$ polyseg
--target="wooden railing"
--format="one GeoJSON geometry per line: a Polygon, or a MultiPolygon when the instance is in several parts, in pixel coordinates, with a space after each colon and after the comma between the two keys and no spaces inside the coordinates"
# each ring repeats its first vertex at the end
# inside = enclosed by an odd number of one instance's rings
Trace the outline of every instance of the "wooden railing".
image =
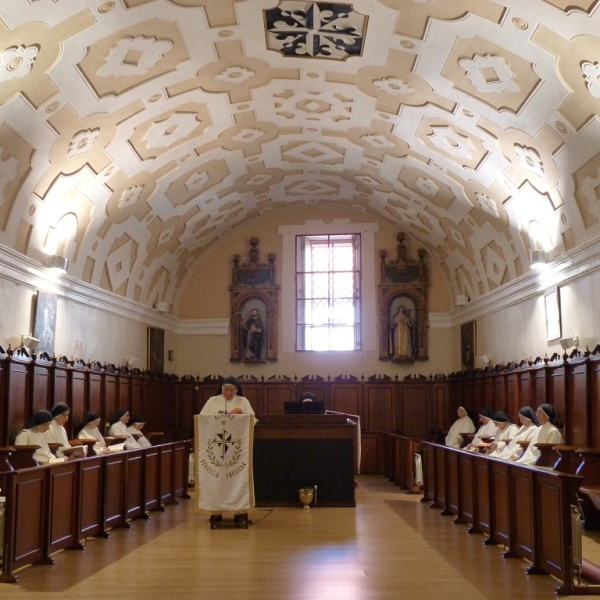
{"type": "Polygon", "coordinates": [[[528,574],[546,573],[552,575],[563,583],[557,589],[557,594],[598,594],[600,586],[575,585],[572,554],[573,532],[571,517],[571,505],[577,505],[577,494],[582,478],[571,474],[517,464],[423,441],[424,484],[425,498],[434,507],[442,508],[442,515],[455,515],[454,522],[471,525],[467,532],[488,534],[485,544],[500,544],[506,547],[504,558],[525,558],[533,564],[526,570],[528,574]]]}
{"type": "Polygon", "coordinates": [[[30,564],[53,564],[51,554],[62,549],[83,549],[86,537],[109,537],[108,530],[115,527],[129,527],[132,518],[147,518],[149,510],[164,510],[164,504],[177,503],[179,498],[189,498],[187,493],[189,441],[182,441],[140,449],[0,473],[1,496],[6,497],[1,582],[17,582],[15,570],[30,564]]]}

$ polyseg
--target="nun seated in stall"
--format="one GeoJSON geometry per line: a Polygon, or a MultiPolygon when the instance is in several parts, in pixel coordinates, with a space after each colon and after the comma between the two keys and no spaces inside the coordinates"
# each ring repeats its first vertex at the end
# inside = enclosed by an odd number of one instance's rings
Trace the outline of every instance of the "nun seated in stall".
{"type": "Polygon", "coordinates": [[[33,454],[33,458],[40,464],[47,464],[51,462],[61,462],[65,459],[56,459],[50,449],[45,435],[48,430],[53,419],[52,414],[46,410],[42,410],[35,413],[32,418],[27,421],[21,430],[17,434],[15,441],[15,446],[26,445],[37,445],[38,447],[33,454]]]}
{"type": "Polygon", "coordinates": [[[128,433],[135,439],[140,447],[150,447],[152,444],[148,439],[142,432],[145,425],[145,419],[140,416],[134,416],[131,420],[128,428],[127,429],[128,433]]]}
{"type": "Polygon", "coordinates": [[[48,430],[45,435],[47,439],[48,443],[61,444],[56,451],[57,457],[61,458],[73,456],[76,457],[83,457],[83,452],[81,448],[71,446],[69,442],[68,436],[64,426],[68,421],[70,414],[70,407],[64,403],[57,403],[50,411],[53,417],[48,430]]]}
{"type": "Polygon", "coordinates": [[[533,465],[541,455],[540,451],[536,446],[537,443],[544,443],[563,444],[563,437],[561,431],[559,430],[555,412],[553,408],[550,404],[541,404],[536,411],[536,415],[540,425],[534,433],[527,448],[523,453],[515,462],[519,464],[533,465]]]}
{"type": "Polygon", "coordinates": [[[475,427],[465,408],[460,406],[457,411],[458,418],[451,427],[445,439],[445,445],[450,447],[459,448],[461,447],[463,441],[461,433],[471,433],[475,432],[475,427]]]}
{"type": "Polygon", "coordinates": [[[497,411],[492,414],[492,421],[496,427],[496,431],[494,435],[494,439],[487,451],[486,454],[491,455],[495,452],[499,445],[502,447],[516,435],[518,428],[512,419],[512,418],[502,411],[497,411]]]}
{"type": "Polygon", "coordinates": [[[479,417],[480,426],[472,441],[464,449],[474,452],[476,452],[480,443],[482,443],[482,438],[492,437],[495,435],[497,427],[492,420],[492,411],[486,407],[482,407],[479,411],[478,415],[479,417]]]}
{"type": "Polygon", "coordinates": [[[524,406],[519,411],[519,419],[521,426],[510,442],[504,441],[497,442],[496,447],[489,455],[494,456],[504,460],[513,461],[517,460],[523,452],[523,446],[518,442],[530,441],[534,435],[539,425],[535,412],[530,406],[524,406]]]}
{"type": "Polygon", "coordinates": [[[142,447],[136,440],[128,430],[128,426],[127,425],[130,420],[130,416],[128,410],[123,408],[118,410],[112,422],[108,432],[110,436],[121,436],[119,437],[127,436],[127,438],[124,442],[124,448],[128,450],[141,448],[142,447]]]}
{"type": "Polygon", "coordinates": [[[99,429],[101,419],[100,414],[95,411],[88,411],[83,420],[79,425],[76,431],[76,437],[79,439],[96,439],[96,442],[93,447],[94,451],[97,455],[107,454],[109,452],[105,441],[99,429]]]}

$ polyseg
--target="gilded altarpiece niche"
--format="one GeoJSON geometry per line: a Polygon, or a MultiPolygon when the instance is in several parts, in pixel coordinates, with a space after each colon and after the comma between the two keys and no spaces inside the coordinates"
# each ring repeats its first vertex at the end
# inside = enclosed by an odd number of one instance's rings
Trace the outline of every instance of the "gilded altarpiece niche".
{"type": "Polygon", "coordinates": [[[405,244],[405,234],[401,232],[397,234],[397,259],[392,261],[387,261],[387,252],[384,248],[379,253],[381,259],[380,268],[381,283],[378,287],[379,305],[379,360],[400,363],[409,363],[428,359],[428,320],[427,299],[428,277],[425,261],[426,250],[421,248],[417,250],[418,259],[411,259],[408,255],[408,250],[405,244]]]}
{"type": "Polygon", "coordinates": [[[275,254],[268,254],[268,263],[259,263],[258,239],[254,236],[250,241],[249,262],[240,264],[240,254],[234,255],[232,283],[230,287],[231,295],[231,362],[258,363],[277,361],[278,333],[279,287],[275,282],[275,254]]]}

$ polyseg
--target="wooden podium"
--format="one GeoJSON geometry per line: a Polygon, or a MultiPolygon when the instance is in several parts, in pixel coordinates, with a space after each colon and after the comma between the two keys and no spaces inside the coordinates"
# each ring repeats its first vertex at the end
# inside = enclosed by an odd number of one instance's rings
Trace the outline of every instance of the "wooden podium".
{"type": "Polygon", "coordinates": [[[346,416],[332,415],[289,414],[261,416],[255,428],[254,451],[254,471],[255,501],[257,506],[300,506],[298,488],[317,486],[317,506],[355,507],[354,452],[355,425],[348,423],[346,416]]]}

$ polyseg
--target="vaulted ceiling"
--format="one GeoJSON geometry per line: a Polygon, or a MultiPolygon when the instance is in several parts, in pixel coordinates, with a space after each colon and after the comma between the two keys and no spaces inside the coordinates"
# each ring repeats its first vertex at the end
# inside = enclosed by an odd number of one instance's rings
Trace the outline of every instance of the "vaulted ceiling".
{"type": "Polygon", "coordinates": [[[210,246],[248,220],[293,205],[331,204],[382,217],[424,243],[445,268],[455,293],[478,297],[529,271],[529,251],[542,248],[560,254],[600,236],[600,11],[595,0],[360,0],[352,4],[275,0],[13,0],[0,3],[0,243],[43,263],[48,254],[67,255],[71,276],[146,304],[175,300],[185,277],[210,246]]]}

